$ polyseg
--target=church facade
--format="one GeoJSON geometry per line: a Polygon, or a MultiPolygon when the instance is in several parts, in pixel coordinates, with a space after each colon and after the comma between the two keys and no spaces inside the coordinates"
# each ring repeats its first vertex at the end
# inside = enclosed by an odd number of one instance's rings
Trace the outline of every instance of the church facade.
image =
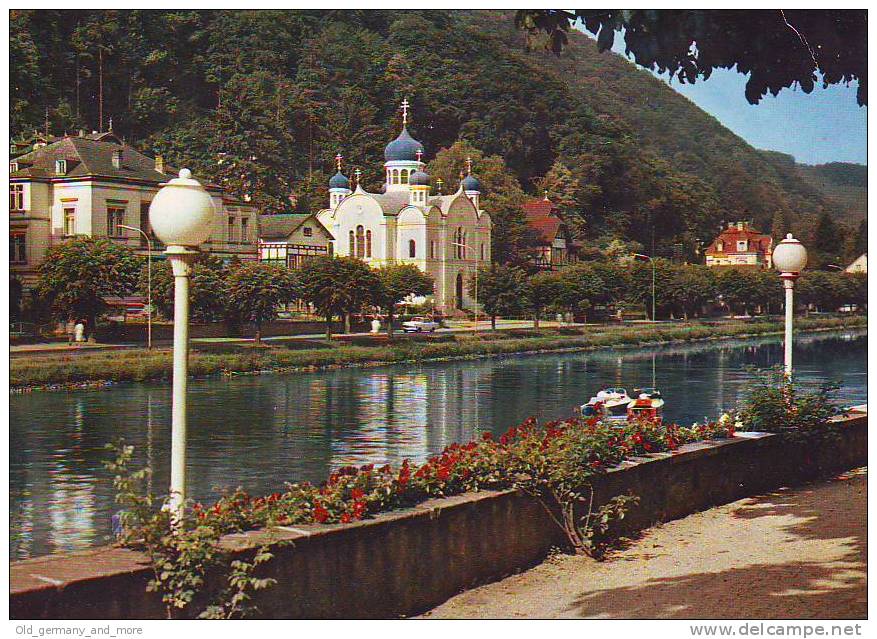
{"type": "Polygon", "coordinates": [[[384,167],[385,181],[382,193],[370,193],[363,189],[356,174],[354,184],[342,171],[340,155],[336,157],[337,172],[329,181],[329,206],[317,214],[318,220],[332,233],[334,255],[358,257],[374,267],[390,264],[414,264],[435,279],[433,300],[437,309],[447,314],[464,309],[474,309],[475,302],[468,289],[470,280],[479,266],[490,262],[491,222],[490,215],[479,207],[481,193],[479,181],[472,174],[471,161],[467,161],[468,171],[453,194],[432,194],[432,180],[425,170],[423,145],[411,136],[407,128],[407,100],[402,105],[403,125],[400,135],[386,146],[384,167]]]}

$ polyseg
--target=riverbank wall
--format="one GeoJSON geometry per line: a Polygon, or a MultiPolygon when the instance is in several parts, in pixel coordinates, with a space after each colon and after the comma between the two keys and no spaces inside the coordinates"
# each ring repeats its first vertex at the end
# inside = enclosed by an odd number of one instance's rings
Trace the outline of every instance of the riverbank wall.
{"type": "MultiPolygon", "coordinates": [[[[514,573],[541,561],[553,547],[562,546],[565,538],[536,500],[513,490],[475,493],[424,502],[412,508],[345,525],[310,525],[275,528],[225,536],[223,546],[246,556],[268,542],[275,556],[266,566],[266,575],[277,579],[277,584],[258,595],[259,610],[268,618],[396,618],[422,613],[464,590],[514,573]]],[[[629,512],[622,532],[631,532],[741,498],[800,483],[867,464],[867,415],[862,408],[841,419],[831,433],[802,442],[792,434],[742,433],[731,439],[690,443],[671,453],[660,453],[630,460],[594,480],[597,505],[618,494],[631,493],[640,497],[640,504],[629,512]]],[[[10,576],[10,616],[14,619],[137,619],[165,617],[159,595],[145,591],[152,570],[144,554],[120,548],[103,549],[12,562],[10,576]]]]}

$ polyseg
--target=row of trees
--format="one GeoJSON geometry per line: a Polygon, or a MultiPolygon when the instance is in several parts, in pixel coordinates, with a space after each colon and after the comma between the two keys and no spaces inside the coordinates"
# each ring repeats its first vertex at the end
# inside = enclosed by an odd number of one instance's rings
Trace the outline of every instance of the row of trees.
{"type": "MultiPolygon", "coordinates": [[[[496,316],[532,316],[537,323],[542,315],[559,312],[586,315],[596,307],[620,309],[642,306],[651,315],[653,268],[656,317],[687,318],[697,316],[716,303],[735,313],[780,311],[783,298],[781,279],[772,271],[711,268],[656,259],[653,264],[637,261],[592,261],[579,263],[560,270],[529,275],[518,266],[488,264],[479,271],[477,294],[479,303],[495,323],[496,316]]],[[[283,305],[298,300],[310,304],[327,322],[327,335],[331,335],[331,320],[344,317],[346,332],[350,330],[350,315],[376,307],[388,316],[387,329],[391,336],[395,306],[411,296],[429,296],[434,290],[433,279],[413,265],[389,265],[374,270],[361,260],[347,257],[315,257],[296,270],[265,262],[225,262],[205,253],[195,262],[191,282],[191,311],[194,321],[224,321],[233,327],[249,321],[256,326],[256,340],[260,341],[262,324],[275,318],[283,305]]],[[[79,237],[52,248],[40,270],[40,279],[32,297],[59,319],[87,318],[91,327],[106,309],[105,297],[148,293],[145,261],[129,249],[105,239],[79,237]]],[[[805,272],[797,283],[797,300],[817,310],[833,311],[846,304],[864,306],[867,302],[866,275],[814,270],[805,272]]],[[[169,264],[163,263],[152,270],[152,300],[160,314],[171,318],[173,309],[173,278],[169,264]]],[[[476,295],[475,277],[468,284],[471,295],[476,295]]]]}
{"type": "MultiPolygon", "coordinates": [[[[523,270],[513,266],[494,264],[485,267],[479,272],[478,285],[479,302],[494,321],[497,316],[532,316],[537,324],[540,316],[558,312],[585,315],[595,307],[602,306],[618,310],[641,306],[651,315],[652,287],[652,264],[638,262],[583,262],[560,270],[529,275],[523,270]]],[[[709,268],[702,265],[676,264],[660,258],[654,261],[655,307],[657,317],[686,319],[700,315],[710,306],[718,304],[734,313],[771,312],[780,310],[784,300],[781,280],[774,271],[709,268]]],[[[802,305],[823,311],[834,311],[846,304],[864,306],[867,302],[867,280],[865,275],[826,271],[805,271],[796,284],[797,299],[802,305]]],[[[475,281],[473,277],[469,283],[470,294],[475,294],[475,281]]]]}
{"type": "MultiPolygon", "coordinates": [[[[327,321],[327,336],[331,335],[331,323],[334,317],[344,317],[346,331],[350,331],[350,315],[365,308],[378,307],[389,316],[387,331],[392,336],[392,319],[395,306],[409,296],[430,295],[433,291],[433,279],[413,265],[390,265],[375,270],[356,258],[338,257],[316,257],[296,271],[271,263],[234,261],[226,263],[210,254],[202,254],[196,259],[190,281],[190,317],[196,321],[223,321],[235,328],[246,322],[254,323],[256,341],[260,342],[262,324],[275,318],[279,309],[288,303],[299,300],[311,304],[327,321]]],[[[93,328],[98,317],[107,310],[105,298],[136,293],[146,296],[149,285],[145,261],[127,248],[105,239],[78,237],[51,249],[40,271],[39,283],[34,292],[36,300],[57,319],[86,318],[93,328]]],[[[168,262],[153,267],[151,286],[153,303],[162,316],[173,317],[174,279],[168,262]]]]}

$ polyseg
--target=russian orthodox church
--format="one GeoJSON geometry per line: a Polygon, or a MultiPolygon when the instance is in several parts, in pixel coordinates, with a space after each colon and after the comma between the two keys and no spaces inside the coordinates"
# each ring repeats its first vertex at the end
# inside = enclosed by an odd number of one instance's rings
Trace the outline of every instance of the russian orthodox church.
{"type": "Polygon", "coordinates": [[[467,158],[467,175],[462,176],[457,190],[451,194],[442,194],[438,183],[438,193],[433,194],[432,179],[426,172],[423,145],[411,136],[407,128],[409,103],[405,100],[402,104],[402,132],[385,147],[385,181],[382,193],[369,193],[362,188],[359,170],[355,171],[353,184],[343,172],[340,153],[336,158],[337,172],[329,180],[329,206],[317,214],[318,220],[333,234],[335,255],[354,256],[374,267],[390,264],[412,263],[435,279],[434,301],[436,308],[448,314],[461,309],[474,309],[474,301],[468,290],[469,280],[479,266],[490,262],[491,222],[489,214],[479,208],[481,192],[479,181],[472,174],[471,160],[467,158]]]}

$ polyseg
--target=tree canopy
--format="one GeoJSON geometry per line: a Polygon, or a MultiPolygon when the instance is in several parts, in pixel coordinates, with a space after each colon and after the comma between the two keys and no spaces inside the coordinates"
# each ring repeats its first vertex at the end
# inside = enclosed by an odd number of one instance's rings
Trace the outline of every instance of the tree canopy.
{"type": "Polygon", "coordinates": [[[611,49],[617,32],[621,32],[627,53],[640,65],[674,77],[683,84],[707,79],[716,68],[736,69],[740,73],[749,75],[745,90],[746,100],[755,105],[768,93],[776,95],[784,88],[796,86],[809,94],[819,82],[824,85],[858,82],[857,100],[860,105],[867,105],[867,10],[680,10],[656,9],[624,10],[618,9],[550,10],[518,10],[516,24],[532,33],[547,33],[546,47],[558,54],[568,44],[567,31],[578,23],[596,37],[601,52],[611,49]]]}
{"type": "Polygon", "coordinates": [[[89,319],[89,329],[93,330],[97,318],[106,308],[105,297],[128,295],[135,290],[143,262],[133,251],[109,240],[78,236],[50,248],[43,263],[39,269],[39,280],[36,288],[39,295],[50,301],[53,312],[58,319],[81,318],[89,319]]]}

